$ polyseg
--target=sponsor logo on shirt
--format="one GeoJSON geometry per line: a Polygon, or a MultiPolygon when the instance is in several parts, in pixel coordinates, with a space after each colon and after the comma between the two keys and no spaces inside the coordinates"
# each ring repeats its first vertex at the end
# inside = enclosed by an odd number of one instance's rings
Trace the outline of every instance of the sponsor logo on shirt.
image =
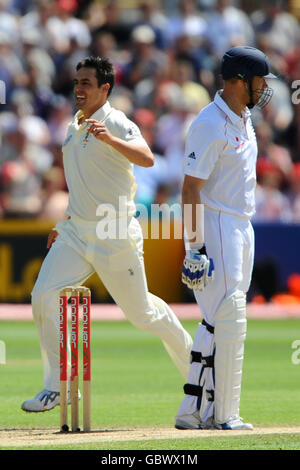
{"type": "Polygon", "coordinates": [[[188,157],[189,158],[196,160],[196,157],[194,152],[193,152],[189,154],[188,157]]]}
{"type": "Polygon", "coordinates": [[[128,135],[132,137],[132,136],[136,136],[139,137],[140,135],[140,133],[138,129],[133,126],[131,127],[129,127],[128,131],[128,135]]]}

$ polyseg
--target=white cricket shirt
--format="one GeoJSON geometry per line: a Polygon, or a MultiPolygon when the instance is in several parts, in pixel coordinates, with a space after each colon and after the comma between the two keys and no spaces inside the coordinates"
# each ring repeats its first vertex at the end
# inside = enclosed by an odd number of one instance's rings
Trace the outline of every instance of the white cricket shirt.
{"type": "MultiPolygon", "coordinates": [[[[69,203],[66,213],[71,216],[75,216],[85,220],[97,220],[96,211],[100,204],[111,204],[115,209],[117,217],[124,215],[132,216],[135,212],[134,196],[136,189],[135,179],[133,173],[133,165],[126,157],[109,145],[96,139],[93,135],[88,132],[88,128],[91,124],[86,123],[78,124],[78,120],[82,114],[78,110],[68,128],[67,136],[63,145],[63,160],[66,180],[69,192],[69,203]],[[119,196],[122,200],[122,212],[120,214],[119,196]],[[123,204],[126,200],[126,208],[123,204]]],[[[124,113],[111,107],[108,101],[89,118],[101,121],[113,135],[125,141],[136,142],[148,146],[136,124],[129,120],[124,113]]]]}
{"type": "Polygon", "coordinates": [[[214,101],[200,111],[190,127],[186,139],[184,159],[184,173],[191,176],[207,180],[201,191],[201,201],[209,208],[226,212],[245,218],[249,218],[255,213],[255,198],[257,147],[256,136],[251,121],[249,108],[245,109],[241,118],[231,110],[221,96],[219,90],[216,94],[214,101]]]}

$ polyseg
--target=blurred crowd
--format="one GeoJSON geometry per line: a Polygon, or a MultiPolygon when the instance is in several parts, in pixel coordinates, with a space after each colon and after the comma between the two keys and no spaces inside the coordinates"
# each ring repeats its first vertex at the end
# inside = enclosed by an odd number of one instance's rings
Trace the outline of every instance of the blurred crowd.
{"type": "Polygon", "coordinates": [[[116,85],[110,98],[111,105],[122,110],[139,125],[144,136],[155,154],[155,166],[148,168],[134,167],[138,187],[135,201],[143,204],[180,202],[180,194],[183,177],[182,160],[186,131],[197,113],[213,99],[216,91],[222,87],[220,76],[220,63],[223,53],[232,46],[251,45],[262,49],[269,57],[273,71],[280,79],[271,81],[275,96],[263,111],[254,110],[252,114],[259,150],[257,169],[257,211],[254,221],[264,222],[275,221],[300,223],[300,6],[298,1],[268,0],[253,1],[207,0],[141,0],[131,1],[63,0],[0,0],[0,79],[5,85],[5,98],[0,105],[0,218],[16,217],[57,220],[63,218],[68,198],[62,163],[61,147],[66,135],[66,129],[75,111],[72,90],[72,80],[76,65],[81,59],[91,54],[110,58],[117,71],[116,85]]]}

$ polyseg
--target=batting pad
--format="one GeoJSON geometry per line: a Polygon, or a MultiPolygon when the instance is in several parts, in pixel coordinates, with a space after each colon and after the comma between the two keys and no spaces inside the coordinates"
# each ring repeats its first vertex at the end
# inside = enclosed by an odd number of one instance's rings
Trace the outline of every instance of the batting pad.
{"type": "Polygon", "coordinates": [[[213,415],[214,405],[213,399],[214,393],[214,370],[213,366],[214,356],[214,335],[208,331],[203,324],[199,323],[194,340],[191,356],[191,363],[188,378],[188,382],[184,387],[184,391],[186,395],[181,404],[176,417],[179,418],[184,415],[189,415],[194,414],[196,409],[200,421],[204,422],[213,415]]]}
{"type": "Polygon", "coordinates": [[[242,375],[242,369],[244,353],[244,343],[246,336],[246,329],[247,325],[246,314],[246,295],[241,291],[237,291],[223,301],[216,315],[215,328],[215,345],[216,345],[215,358],[215,421],[220,424],[227,422],[231,416],[239,416],[239,409],[242,375]]]}

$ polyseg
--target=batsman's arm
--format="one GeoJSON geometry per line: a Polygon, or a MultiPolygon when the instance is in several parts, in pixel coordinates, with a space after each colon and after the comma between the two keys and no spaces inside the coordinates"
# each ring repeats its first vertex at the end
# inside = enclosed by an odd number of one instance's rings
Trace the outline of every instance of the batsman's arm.
{"type": "Polygon", "coordinates": [[[204,227],[203,214],[204,216],[203,207],[201,201],[200,192],[207,180],[193,177],[189,175],[185,175],[182,191],[182,203],[183,219],[189,243],[204,244],[204,227]]]}
{"type": "Polygon", "coordinates": [[[188,239],[188,243],[186,243],[186,253],[182,269],[182,282],[192,289],[202,291],[205,287],[214,277],[214,264],[212,259],[207,256],[204,237],[204,207],[201,203],[200,191],[203,187],[206,181],[201,179],[186,175],[185,178],[182,191],[182,198],[184,221],[186,236],[188,239]]]}

